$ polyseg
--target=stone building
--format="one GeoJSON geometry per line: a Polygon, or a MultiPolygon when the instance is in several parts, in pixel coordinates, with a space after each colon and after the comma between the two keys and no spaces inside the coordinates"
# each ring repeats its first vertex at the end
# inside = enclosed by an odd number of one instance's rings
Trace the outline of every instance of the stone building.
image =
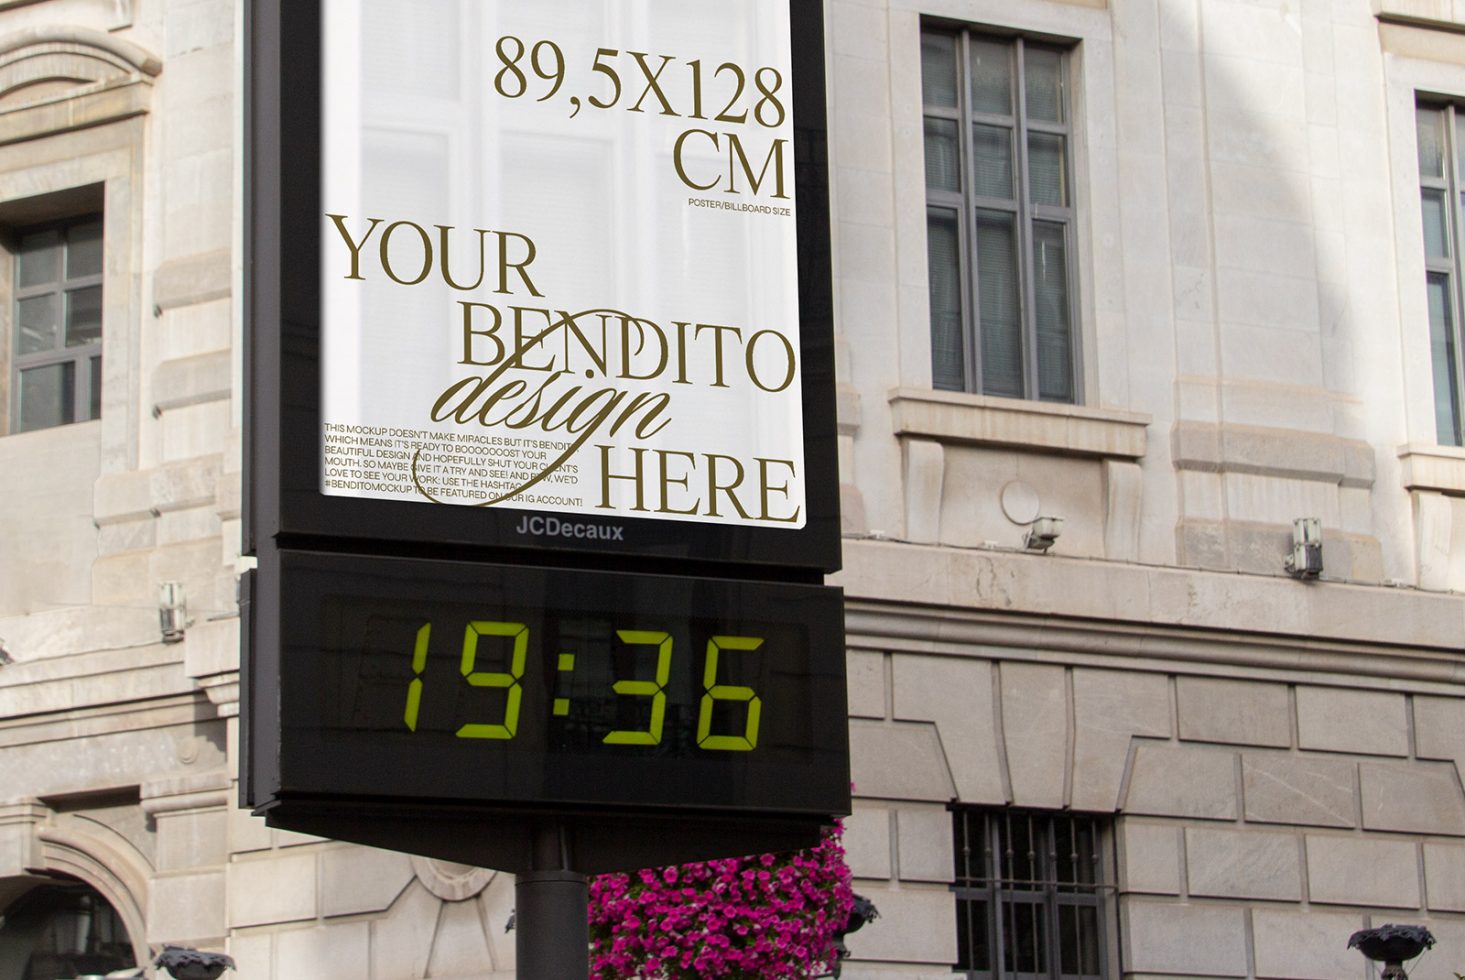
{"type": "MultiPolygon", "coordinates": [[[[845,834],[858,886],[882,916],[850,939],[852,980],[963,976],[1343,978],[1372,976],[1345,940],[1353,930],[1390,921],[1426,923],[1440,942],[1411,975],[1424,980],[1465,970],[1465,336],[1465,4],[1450,0],[826,0],[843,509],[855,812],[845,834]],[[1318,519],[1321,574],[1299,579],[1285,569],[1298,519],[1318,519]]],[[[511,977],[509,877],[270,830],[236,806],[241,384],[241,4],[234,0],[0,0],[0,770],[0,978],[139,964],[163,941],[228,950],[247,980],[511,977]],[[160,631],[160,596],[167,584],[176,628],[160,631]]],[[[467,0],[413,0],[413,22],[370,42],[394,58],[442,59],[467,0]]]]}

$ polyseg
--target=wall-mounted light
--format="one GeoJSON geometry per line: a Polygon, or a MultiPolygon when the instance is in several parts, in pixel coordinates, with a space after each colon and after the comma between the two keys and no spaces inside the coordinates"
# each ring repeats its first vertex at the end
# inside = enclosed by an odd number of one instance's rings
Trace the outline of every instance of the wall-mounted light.
{"type": "Polygon", "coordinates": [[[1308,517],[1295,519],[1293,523],[1293,546],[1291,552],[1284,558],[1284,567],[1288,574],[1301,579],[1317,578],[1323,572],[1321,519],[1308,517]]]}
{"type": "Polygon", "coordinates": [[[1052,516],[1040,516],[1033,520],[1023,539],[1023,548],[1034,551],[1045,552],[1056,542],[1061,533],[1063,525],[1063,518],[1052,516]]]}
{"type": "Polygon", "coordinates": [[[185,637],[185,631],[188,624],[187,617],[186,599],[182,584],[177,582],[164,582],[160,588],[159,609],[161,634],[163,643],[180,643],[185,637]]]}

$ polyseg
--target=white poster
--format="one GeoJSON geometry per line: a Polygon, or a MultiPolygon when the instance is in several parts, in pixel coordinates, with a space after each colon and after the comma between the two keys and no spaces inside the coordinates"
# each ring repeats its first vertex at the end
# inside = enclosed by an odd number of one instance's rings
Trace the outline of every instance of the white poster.
{"type": "Polygon", "coordinates": [[[438,504],[793,528],[805,523],[788,0],[324,0],[322,296],[322,489],[325,494],[438,504]]]}

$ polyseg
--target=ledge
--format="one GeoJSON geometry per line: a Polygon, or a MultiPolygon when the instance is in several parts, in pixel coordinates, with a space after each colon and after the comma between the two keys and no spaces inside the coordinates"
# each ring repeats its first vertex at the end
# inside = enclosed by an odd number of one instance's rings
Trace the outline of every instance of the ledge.
{"type": "Polygon", "coordinates": [[[1411,491],[1430,491],[1453,495],[1465,496],[1465,449],[1437,445],[1409,444],[1399,448],[1398,455],[1402,465],[1402,477],[1405,488],[1411,491]]]}
{"type": "Polygon", "coordinates": [[[990,445],[1089,457],[1139,459],[1145,455],[1146,431],[1152,416],[1142,413],[918,389],[898,388],[889,393],[895,435],[952,444],[990,445]]]}
{"type": "Polygon", "coordinates": [[[1373,0],[1374,13],[1379,20],[1386,23],[1397,23],[1438,28],[1455,31],[1465,31],[1465,8],[1451,0],[1373,0]]]}
{"type": "Polygon", "coordinates": [[[1277,428],[1188,421],[1178,421],[1172,429],[1172,455],[1177,469],[1210,472],[1242,473],[1336,484],[1347,487],[1368,488],[1374,484],[1374,460],[1372,447],[1367,443],[1334,435],[1277,428]]]}

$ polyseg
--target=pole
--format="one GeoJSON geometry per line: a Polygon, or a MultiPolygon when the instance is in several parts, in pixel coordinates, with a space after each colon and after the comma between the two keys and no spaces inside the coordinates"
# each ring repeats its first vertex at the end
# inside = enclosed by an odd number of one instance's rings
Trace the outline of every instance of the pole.
{"type": "Polygon", "coordinates": [[[519,980],[588,980],[588,884],[586,876],[571,870],[568,839],[562,824],[552,823],[536,828],[534,840],[533,870],[518,875],[516,881],[516,974],[519,980]]]}

